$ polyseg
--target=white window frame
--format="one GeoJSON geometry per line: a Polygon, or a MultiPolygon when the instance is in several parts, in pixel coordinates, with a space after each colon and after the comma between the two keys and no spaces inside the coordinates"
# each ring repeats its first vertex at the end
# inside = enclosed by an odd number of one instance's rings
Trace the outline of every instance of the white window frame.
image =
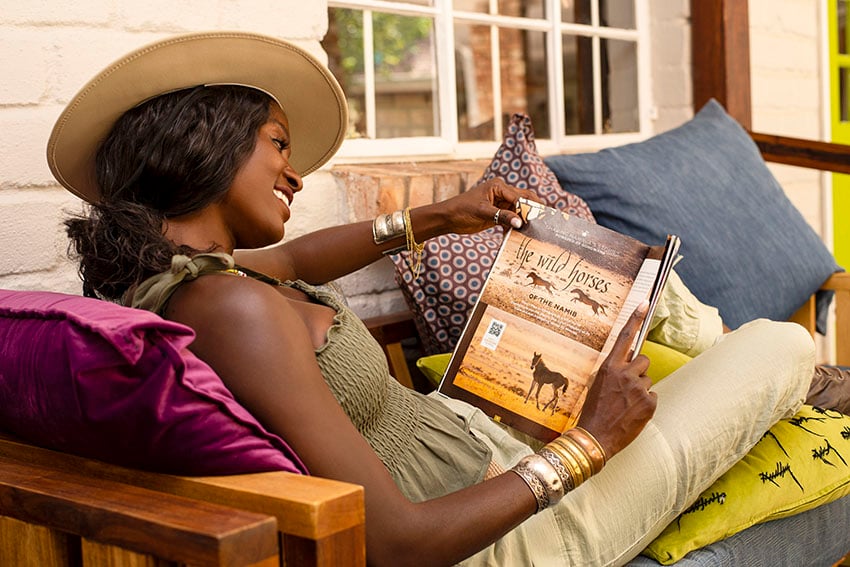
{"type": "MultiPolygon", "coordinates": [[[[595,134],[566,135],[564,131],[565,118],[563,104],[553,105],[550,115],[549,131],[553,133],[550,139],[536,139],[538,150],[545,155],[556,153],[587,151],[643,140],[651,134],[651,85],[649,29],[649,0],[635,0],[635,30],[599,26],[598,2],[592,1],[591,25],[561,22],[561,0],[546,0],[546,13],[552,15],[551,19],[545,20],[454,11],[452,0],[433,0],[433,7],[386,0],[328,0],[328,7],[375,11],[411,16],[425,16],[433,18],[436,49],[439,114],[441,137],[428,137],[373,139],[369,138],[345,140],[335,159],[336,163],[351,163],[400,160],[472,159],[490,157],[499,145],[499,141],[459,141],[457,129],[457,92],[444,86],[452,83],[455,76],[454,39],[454,21],[548,32],[549,96],[554,100],[564,100],[563,73],[563,53],[560,47],[560,37],[564,32],[592,38],[592,60],[594,75],[595,134]],[[637,89],[640,132],[602,134],[600,52],[600,38],[634,41],[636,45],[637,65],[637,89]]],[[[364,18],[364,26],[367,135],[375,132],[373,43],[370,18],[364,18]]],[[[498,58],[494,57],[493,73],[494,93],[500,90],[498,58]]],[[[492,33],[493,53],[498,53],[498,35],[492,33]]],[[[496,139],[500,140],[502,124],[496,121],[496,139]]],[[[500,115],[500,97],[495,97],[497,101],[496,116],[500,115]]]]}

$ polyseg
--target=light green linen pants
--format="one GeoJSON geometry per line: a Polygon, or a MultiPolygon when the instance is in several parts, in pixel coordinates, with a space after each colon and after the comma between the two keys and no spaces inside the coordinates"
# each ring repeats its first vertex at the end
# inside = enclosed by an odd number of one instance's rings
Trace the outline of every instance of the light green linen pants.
{"type": "MultiPolygon", "coordinates": [[[[558,505],[534,516],[504,538],[466,561],[468,565],[622,565],[635,556],[725,471],[746,454],[774,423],[797,412],[806,395],[814,368],[814,346],[811,337],[797,324],[758,320],[742,326],[653,387],[659,398],[656,414],[635,441],[611,459],[603,471],[566,496],[558,505]]],[[[495,461],[507,469],[532,450],[471,405],[435,395],[469,422],[471,431],[492,446],[495,461]]]]}

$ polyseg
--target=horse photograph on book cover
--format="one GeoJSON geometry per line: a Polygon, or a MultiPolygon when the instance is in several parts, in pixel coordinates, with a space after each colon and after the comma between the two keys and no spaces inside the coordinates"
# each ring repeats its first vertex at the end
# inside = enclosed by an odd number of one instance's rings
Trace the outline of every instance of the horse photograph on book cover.
{"type": "Polygon", "coordinates": [[[587,389],[587,377],[591,374],[596,355],[589,347],[551,331],[537,327],[533,323],[497,308],[488,305],[482,320],[470,342],[462,363],[455,377],[454,385],[503,408],[496,418],[509,424],[513,418],[510,414],[518,414],[550,430],[561,431],[574,426],[587,389]]]}

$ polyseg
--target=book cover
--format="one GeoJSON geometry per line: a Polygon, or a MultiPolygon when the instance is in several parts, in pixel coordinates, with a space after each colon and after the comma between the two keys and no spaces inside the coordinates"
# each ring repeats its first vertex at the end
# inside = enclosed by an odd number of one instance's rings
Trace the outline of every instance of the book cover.
{"type": "Polygon", "coordinates": [[[508,231],[438,389],[442,393],[475,404],[492,418],[546,442],[576,424],[589,385],[629,316],[642,301],[650,300],[650,309],[634,348],[636,352],[642,343],[650,316],[678,248],[678,238],[670,236],[666,246],[652,247],[601,226],[527,200],[521,200],[517,208],[527,223],[522,229],[508,231]]]}

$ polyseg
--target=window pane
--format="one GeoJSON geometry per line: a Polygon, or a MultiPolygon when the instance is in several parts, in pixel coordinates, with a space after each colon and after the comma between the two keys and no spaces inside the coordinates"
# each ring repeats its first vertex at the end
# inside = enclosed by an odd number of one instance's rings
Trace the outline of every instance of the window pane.
{"type": "Polygon", "coordinates": [[[404,3],[425,6],[433,6],[433,0],[396,0],[402,3],[404,3]]]}
{"type": "Polygon", "coordinates": [[[385,138],[439,135],[437,103],[437,82],[435,49],[432,20],[425,17],[414,17],[380,13],[373,13],[376,104],[376,134],[378,138],[385,138]]]}
{"type": "Polygon", "coordinates": [[[543,32],[512,30],[502,30],[500,40],[501,56],[502,100],[503,112],[506,118],[517,111],[527,114],[533,119],[536,138],[551,138],[549,127],[549,72],[546,53],[547,34],[543,32]],[[512,44],[515,35],[518,46],[512,44]]]}
{"type": "Polygon", "coordinates": [[[639,132],[639,119],[637,61],[637,48],[633,41],[609,40],[601,40],[602,70],[603,132],[639,132]]]}
{"type": "Polygon", "coordinates": [[[504,125],[512,113],[525,113],[530,115],[534,122],[537,136],[541,138],[549,137],[548,74],[545,33],[506,28],[499,28],[499,92],[501,103],[501,116],[495,117],[495,94],[493,90],[493,76],[490,26],[457,24],[455,28],[458,105],[458,128],[460,141],[485,140],[495,140],[496,134],[494,118],[504,125]]]}
{"type": "Polygon", "coordinates": [[[561,14],[563,22],[591,25],[591,8],[590,4],[591,0],[561,0],[561,14]]]}
{"type": "MultiPolygon", "coordinates": [[[[436,63],[432,19],[425,17],[415,17],[373,12],[372,17],[375,112],[375,138],[384,138],[439,135],[438,126],[436,63]]],[[[358,10],[329,8],[329,30],[321,44],[328,54],[329,66],[339,80],[347,96],[349,109],[349,123],[348,138],[368,137],[367,122],[369,109],[364,69],[364,57],[363,12],[358,10]]]]}
{"type": "Polygon", "coordinates": [[[502,15],[522,17],[533,17],[538,18],[543,17],[545,0],[498,0],[498,13],[502,15]]]}
{"type": "Polygon", "coordinates": [[[850,110],[848,107],[848,96],[850,93],[847,88],[850,87],[850,73],[850,69],[843,67],[839,67],[839,114],[841,123],[850,121],[850,110]]]}
{"type": "Polygon", "coordinates": [[[363,12],[347,9],[329,8],[329,29],[321,44],[328,55],[329,67],[339,81],[346,95],[349,111],[349,126],[346,136],[348,138],[366,137],[366,111],[364,77],[363,18],[363,12]]]}
{"type": "Polygon", "coordinates": [[[837,0],[837,23],[838,53],[841,54],[847,54],[847,4],[847,0],[837,0]]]}
{"type": "Polygon", "coordinates": [[[455,24],[455,50],[457,82],[458,128],[460,141],[483,140],[491,140],[494,136],[493,120],[494,114],[491,60],[492,56],[490,30],[490,26],[455,24]]]}
{"type": "Polygon", "coordinates": [[[566,134],[590,134],[594,132],[593,67],[592,60],[592,44],[590,38],[565,35],[563,39],[563,68],[564,89],[565,129],[566,134]]]}
{"type": "Polygon", "coordinates": [[[604,26],[628,29],[635,29],[635,13],[634,0],[600,0],[600,25],[604,26]]]}
{"type": "Polygon", "coordinates": [[[453,4],[454,10],[459,11],[485,13],[489,13],[489,0],[454,0],[453,4]]]}

